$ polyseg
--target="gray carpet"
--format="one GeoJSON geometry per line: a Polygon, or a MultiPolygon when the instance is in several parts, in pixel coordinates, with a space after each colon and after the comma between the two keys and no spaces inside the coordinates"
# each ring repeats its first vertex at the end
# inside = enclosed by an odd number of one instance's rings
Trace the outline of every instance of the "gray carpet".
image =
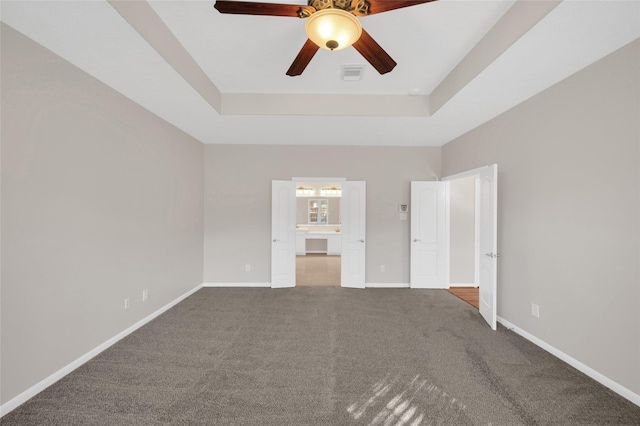
{"type": "Polygon", "coordinates": [[[640,425],[640,408],[503,327],[493,333],[471,306],[445,291],[386,289],[354,290],[330,287],[309,287],[288,289],[203,289],[129,336],[4,417],[1,425],[392,425],[396,426],[459,425],[640,425]]]}

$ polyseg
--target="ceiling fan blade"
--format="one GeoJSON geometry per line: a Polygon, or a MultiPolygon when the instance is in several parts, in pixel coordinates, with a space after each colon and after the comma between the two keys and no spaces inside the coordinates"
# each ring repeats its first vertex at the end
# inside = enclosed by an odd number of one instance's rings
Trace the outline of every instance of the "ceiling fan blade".
{"type": "Polygon", "coordinates": [[[361,36],[353,45],[353,46],[377,71],[381,74],[389,73],[397,64],[382,48],[363,28],[361,36]]]}
{"type": "Polygon", "coordinates": [[[300,17],[298,12],[302,9],[307,9],[311,14],[317,10],[310,6],[303,5],[281,4],[255,2],[245,1],[223,0],[217,0],[214,6],[220,13],[233,14],[277,16],[294,17],[300,17]]]}
{"type": "Polygon", "coordinates": [[[296,76],[301,75],[304,70],[307,66],[317,51],[318,51],[319,47],[309,39],[305,43],[293,62],[286,74],[286,75],[291,76],[296,76]]]}
{"type": "MultiPolygon", "coordinates": [[[[388,11],[412,6],[426,3],[431,2],[437,0],[367,0],[369,4],[368,15],[371,15],[388,11]]],[[[353,0],[352,7],[356,7],[353,5],[358,3],[358,0],[353,0]]]]}

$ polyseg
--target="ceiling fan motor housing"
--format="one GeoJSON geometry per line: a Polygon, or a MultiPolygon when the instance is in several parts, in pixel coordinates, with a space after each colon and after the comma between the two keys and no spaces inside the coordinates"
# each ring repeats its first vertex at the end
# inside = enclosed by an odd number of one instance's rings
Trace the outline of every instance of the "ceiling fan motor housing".
{"type": "MultiPolygon", "coordinates": [[[[357,0],[355,3],[350,0],[308,0],[308,5],[318,10],[330,9],[331,8],[344,10],[352,13],[358,16],[365,16],[369,14],[369,3],[365,0],[357,0]]],[[[299,13],[305,14],[303,10],[299,13]]],[[[307,16],[299,16],[306,18],[307,16]]]]}
{"type": "Polygon", "coordinates": [[[329,8],[340,8],[338,9],[348,10],[351,4],[350,0],[309,0],[308,4],[313,7],[317,10],[321,10],[329,8]]]}

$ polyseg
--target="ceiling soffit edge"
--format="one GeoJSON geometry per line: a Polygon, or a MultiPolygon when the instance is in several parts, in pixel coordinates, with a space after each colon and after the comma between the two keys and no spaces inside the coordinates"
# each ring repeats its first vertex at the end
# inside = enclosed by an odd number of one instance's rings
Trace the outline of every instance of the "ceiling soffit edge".
{"type": "Polygon", "coordinates": [[[543,1],[518,0],[513,5],[503,16],[431,93],[431,114],[435,113],[450,100],[470,82],[506,51],[519,39],[551,12],[563,0],[543,1]]]}
{"type": "Polygon", "coordinates": [[[352,95],[338,94],[334,95],[318,94],[223,94],[220,114],[233,115],[319,115],[342,116],[417,116],[428,117],[430,113],[429,95],[414,96],[406,95],[352,95]]]}
{"type": "Polygon", "coordinates": [[[164,58],[211,106],[219,112],[221,108],[221,94],[219,90],[153,9],[147,1],[126,1],[108,0],[109,4],[164,58]]]}

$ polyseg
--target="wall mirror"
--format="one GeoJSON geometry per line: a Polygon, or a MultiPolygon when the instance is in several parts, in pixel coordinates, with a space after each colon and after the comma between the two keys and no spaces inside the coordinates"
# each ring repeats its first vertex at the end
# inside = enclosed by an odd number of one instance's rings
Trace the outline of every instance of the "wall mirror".
{"type": "Polygon", "coordinates": [[[312,224],[323,225],[328,224],[328,217],[329,205],[327,199],[308,199],[308,224],[312,224]]]}

